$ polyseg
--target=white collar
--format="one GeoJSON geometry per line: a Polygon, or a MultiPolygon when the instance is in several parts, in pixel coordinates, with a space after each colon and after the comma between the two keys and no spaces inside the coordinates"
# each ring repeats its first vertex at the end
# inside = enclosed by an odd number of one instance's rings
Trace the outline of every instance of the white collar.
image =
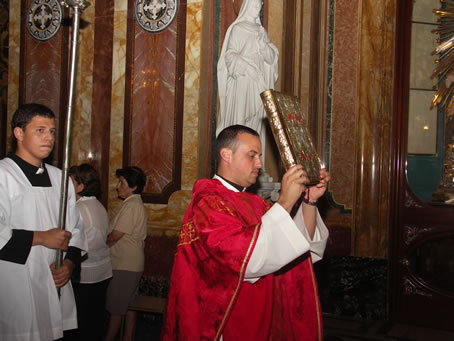
{"type": "MultiPolygon", "coordinates": [[[[213,177],[213,179],[216,179],[220,181],[226,188],[235,192],[240,192],[239,190],[230,184],[221,177],[218,175],[216,173],[213,177]]],[[[243,192],[247,189],[245,187],[242,192],[243,192]]]]}
{"type": "Polygon", "coordinates": [[[43,163],[41,163],[41,165],[37,170],[35,174],[38,175],[44,173],[45,169],[43,165],[43,163]]]}

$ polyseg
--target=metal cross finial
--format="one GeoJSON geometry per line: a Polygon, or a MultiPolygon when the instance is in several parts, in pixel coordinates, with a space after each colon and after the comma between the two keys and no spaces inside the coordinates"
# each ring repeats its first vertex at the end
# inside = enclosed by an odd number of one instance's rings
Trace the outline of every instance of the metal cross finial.
{"type": "Polygon", "coordinates": [[[78,9],[83,10],[91,4],[86,0],[62,0],[61,2],[62,6],[69,7],[71,7],[75,9],[77,8],[78,9]]]}

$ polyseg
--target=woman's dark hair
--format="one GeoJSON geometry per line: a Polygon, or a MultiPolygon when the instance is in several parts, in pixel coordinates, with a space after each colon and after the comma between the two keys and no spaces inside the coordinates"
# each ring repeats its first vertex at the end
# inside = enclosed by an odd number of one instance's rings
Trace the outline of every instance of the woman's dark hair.
{"type": "Polygon", "coordinates": [[[96,170],[92,165],[84,163],[78,166],[74,166],[70,167],[69,171],[69,175],[74,177],[75,181],[79,184],[84,184],[84,189],[78,194],[81,196],[94,196],[99,198],[101,194],[101,185],[100,181],[99,176],[96,170]]]}
{"type": "Polygon", "coordinates": [[[132,167],[128,167],[116,170],[116,177],[119,178],[120,176],[124,177],[128,184],[129,188],[133,188],[133,187],[137,186],[133,193],[138,194],[142,193],[146,183],[146,176],[142,169],[139,168],[139,167],[133,166],[132,167]]]}

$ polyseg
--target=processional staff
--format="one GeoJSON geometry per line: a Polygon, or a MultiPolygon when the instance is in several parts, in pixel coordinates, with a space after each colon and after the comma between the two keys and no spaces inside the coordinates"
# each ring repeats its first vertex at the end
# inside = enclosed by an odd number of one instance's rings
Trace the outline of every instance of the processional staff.
{"type": "MultiPolygon", "coordinates": [[[[66,228],[67,199],[68,197],[68,184],[69,180],[68,175],[70,159],[71,143],[74,94],[76,71],[76,61],[78,49],[79,26],[80,22],[80,15],[86,7],[90,5],[88,1],[84,0],[64,0],[60,3],[64,6],[73,8],[73,23],[71,47],[70,61],[69,78],[68,106],[67,111],[65,128],[64,143],[63,161],[61,182],[60,203],[58,226],[61,230],[66,228]]],[[[56,250],[56,269],[60,268],[63,262],[63,254],[62,250],[56,250]]]]}

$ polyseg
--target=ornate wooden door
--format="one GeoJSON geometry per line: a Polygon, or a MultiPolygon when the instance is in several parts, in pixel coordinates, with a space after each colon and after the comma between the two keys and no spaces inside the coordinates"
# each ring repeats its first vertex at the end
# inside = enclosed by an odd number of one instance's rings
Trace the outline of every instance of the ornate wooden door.
{"type": "MultiPolygon", "coordinates": [[[[446,203],[420,199],[409,184],[408,177],[408,148],[407,144],[409,120],[410,65],[411,41],[411,25],[414,0],[397,1],[396,38],[396,61],[394,70],[394,103],[392,181],[390,248],[390,318],[394,321],[413,323],[448,330],[454,330],[453,316],[454,306],[454,205],[446,203]]],[[[443,147],[452,149],[452,145],[443,147]]],[[[448,164],[448,160],[444,160],[444,165],[448,164]]]]}

